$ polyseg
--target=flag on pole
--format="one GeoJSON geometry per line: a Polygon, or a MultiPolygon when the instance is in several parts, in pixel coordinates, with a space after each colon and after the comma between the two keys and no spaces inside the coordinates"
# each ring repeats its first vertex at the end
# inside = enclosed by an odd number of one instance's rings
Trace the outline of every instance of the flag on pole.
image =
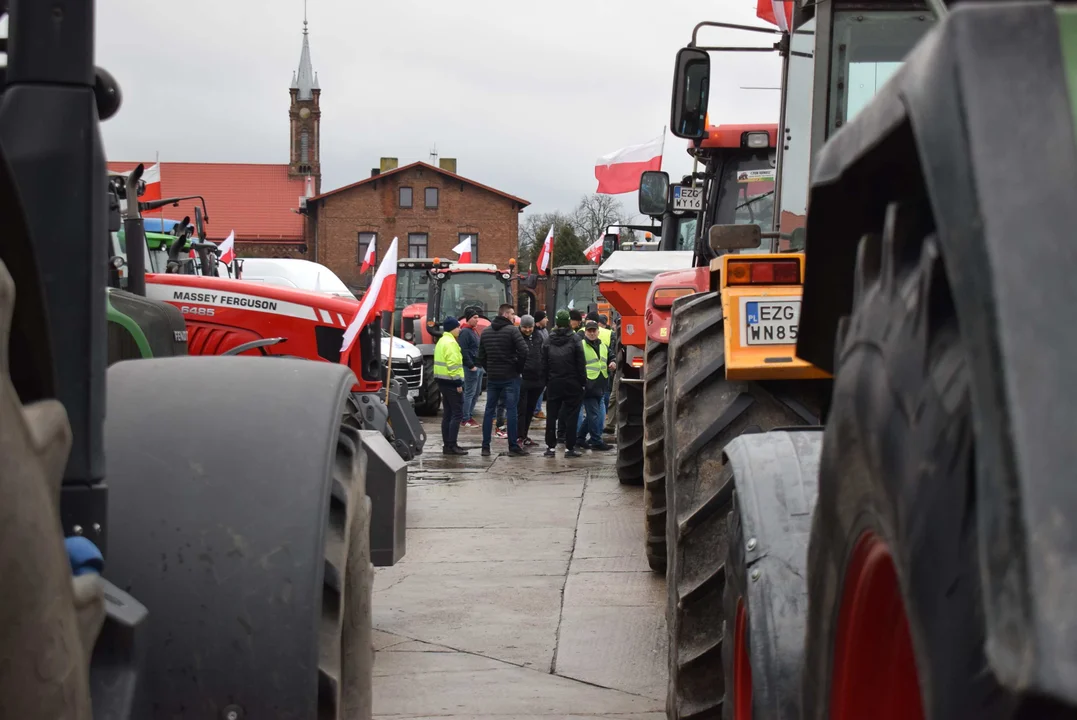
{"type": "Polygon", "coordinates": [[[364,273],[374,265],[376,257],[376,241],[372,238],[369,243],[360,268],[360,274],[364,273]]]}
{"type": "Polygon", "coordinates": [[[793,9],[794,4],[793,0],[757,0],[757,17],[778,27],[778,29],[784,32],[791,32],[793,9]]]}
{"type": "Polygon", "coordinates": [[[473,262],[472,247],[472,236],[470,234],[464,238],[465,239],[451,250],[459,255],[458,262],[461,263],[469,263],[473,262]]]}
{"type": "Polygon", "coordinates": [[[601,258],[603,247],[604,236],[601,236],[584,250],[584,254],[587,259],[597,264],[601,258]]]}
{"type": "Polygon", "coordinates": [[[162,199],[160,163],[157,163],[145,169],[142,176],[142,180],[145,184],[145,189],[142,195],[138,197],[138,201],[145,202],[162,199]]]}
{"type": "Polygon", "coordinates": [[[547,235],[540,249],[539,255],[536,260],[536,268],[540,274],[544,273],[548,275],[551,264],[553,249],[554,226],[551,224],[547,235]]]}
{"type": "Polygon", "coordinates": [[[220,262],[230,265],[235,258],[234,243],[235,237],[234,230],[232,230],[227,238],[222,243],[219,247],[221,253],[220,258],[220,262]]]}
{"type": "Polygon", "coordinates": [[[664,137],[663,135],[645,143],[629,146],[604,155],[596,161],[595,176],[598,181],[597,194],[618,194],[638,191],[642,172],[652,170],[656,171],[661,169],[664,137]]]}
{"type": "Polygon", "coordinates": [[[374,275],[370,286],[365,293],[356,314],[345,331],[341,348],[340,363],[347,365],[351,350],[360,331],[381,312],[393,310],[395,303],[397,272],[397,251],[398,239],[394,237],[374,275]]]}

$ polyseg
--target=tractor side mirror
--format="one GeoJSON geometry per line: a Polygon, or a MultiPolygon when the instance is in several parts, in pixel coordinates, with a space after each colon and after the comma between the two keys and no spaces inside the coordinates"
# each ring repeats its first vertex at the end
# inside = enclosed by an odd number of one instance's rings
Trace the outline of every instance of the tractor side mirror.
{"type": "Polygon", "coordinates": [[[525,287],[529,289],[533,290],[537,287],[539,278],[537,274],[533,273],[529,273],[525,279],[525,287]]]}
{"type": "Polygon", "coordinates": [[[762,239],[762,234],[760,226],[752,224],[740,224],[738,225],[715,225],[710,228],[708,237],[710,248],[716,253],[727,250],[752,249],[759,247],[762,239]]]}
{"type": "Polygon", "coordinates": [[[618,244],[620,237],[617,233],[606,233],[603,238],[603,259],[618,249],[618,244]]]}
{"type": "Polygon", "coordinates": [[[659,217],[667,211],[670,181],[668,173],[661,171],[644,171],[641,176],[640,185],[638,193],[638,208],[640,213],[653,217],[659,217]]]}
{"type": "Polygon", "coordinates": [[[790,243],[789,249],[802,251],[806,249],[806,227],[798,227],[791,232],[790,243]]]}
{"type": "Polygon", "coordinates": [[[195,216],[195,227],[197,236],[200,242],[205,242],[206,237],[202,213],[200,206],[195,206],[194,214],[195,216]]]}
{"type": "Polygon", "coordinates": [[[686,47],[677,52],[671,108],[671,130],[676,137],[687,139],[699,139],[704,136],[709,97],[710,71],[710,60],[708,52],[696,48],[686,47]]]}

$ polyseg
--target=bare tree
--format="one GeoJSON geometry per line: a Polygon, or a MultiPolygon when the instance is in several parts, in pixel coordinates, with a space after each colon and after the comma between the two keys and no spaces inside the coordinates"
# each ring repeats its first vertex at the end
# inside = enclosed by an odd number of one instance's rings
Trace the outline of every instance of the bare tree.
{"type": "Polygon", "coordinates": [[[622,205],[614,196],[602,194],[590,194],[583,197],[572,213],[572,223],[578,236],[588,245],[604,233],[609,225],[626,222],[626,214],[622,205]]]}

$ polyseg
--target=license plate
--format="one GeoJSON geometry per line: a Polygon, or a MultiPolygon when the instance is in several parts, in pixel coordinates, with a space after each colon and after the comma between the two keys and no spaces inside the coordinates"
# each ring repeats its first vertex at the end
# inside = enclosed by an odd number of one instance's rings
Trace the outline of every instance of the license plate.
{"type": "Polygon", "coordinates": [[[673,211],[693,211],[698,212],[703,210],[703,189],[699,187],[694,188],[689,186],[677,185],[673,185],[673,211]]]}
{"type": "Polygon", "coordinates": [[[751,298],[740,298],[741,324],[741,346],[792,344],[796,342],[801,301],[796,299],[767,298],[763,297],[751,298]]]}

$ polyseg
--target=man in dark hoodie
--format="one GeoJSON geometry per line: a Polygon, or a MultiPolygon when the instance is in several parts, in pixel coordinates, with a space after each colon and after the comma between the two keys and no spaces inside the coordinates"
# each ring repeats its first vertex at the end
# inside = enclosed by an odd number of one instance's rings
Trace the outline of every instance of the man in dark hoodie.
{"type": "Polygon", "coordinates": [[[542,351],[548,409],[545,437],[547,448],[544,457],[554,457],[559,431],[565,435],[566,457],[581,457],[580,453],[575,449],[580,404],[587,381],[584,355],[581,341],[570,327],[570,316],[567,310],[559,310],[555,318],[555,327],[542,351]]]}
{"type": "Polygon", "coordinates": [[[545,375],[542,365],[542,355],[543,343],[532,315],[521,316],[520,329],[528,348],[527,360],[522,373],[520,401],[518,411],[518,429],[521,445],[530,446],[535,444],[528,435],[536,405],[545,385],[545,375]]]}
{"type": "Polygon", "coordinates": [[[527,346],[519,329],[514,324],[515,313],[512,305],[503,304],[488,328],[481,334],[477,361],[479,365],[485,368],[488,378],[486,403],[483,422],[482,456],[489,456],[493,425],[499,400],[503,397],[507,416],[509,456],[525,456],[529,454],[518,442],[517,418],[521,375],[527,360],[527,346]]]}
{"type": "Polygon", "coordinates": [[[479,336],[476,330],[479,314],[474,308],[469,308],[465,311],[464,320],[458,338],[458,342],[462,356],[464,373],[464,388],[461,427],[476,427],[477,423],[472,419],[472,415],[475,403],[480,393],[484,371],[477,363],[477,356],[479,345],[479,336]]]}

